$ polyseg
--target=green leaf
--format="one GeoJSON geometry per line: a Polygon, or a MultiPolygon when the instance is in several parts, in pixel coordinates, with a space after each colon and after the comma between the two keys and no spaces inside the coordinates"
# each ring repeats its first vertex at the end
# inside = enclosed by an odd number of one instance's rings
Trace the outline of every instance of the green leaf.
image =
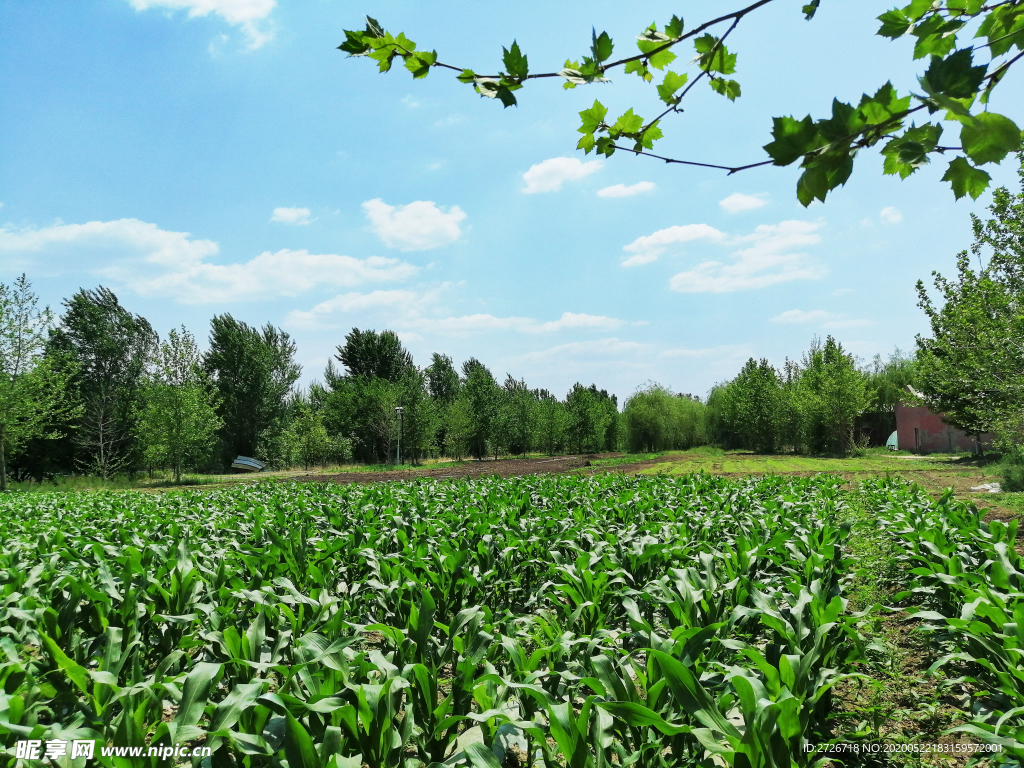
{"type": "Polygon", "coordinates": [[[924,76],[928,84],[935,92],[954,98],[970,98],[976,95],[985,77],[987,66],[973,66],[972,50],[962,49],[945,58],[933,57],[930,65],[924,76]]]}
{"type": "Polygon", "coordinates": [[[783,166],[788,165],[819,146],[820,144],[817,128],[811,117],[808,116],[799,121],[792,117],[783,117],[773,118],[773,141],[763,147],[773,160],[775,165],[783,166]]]}
{"type": "Polygon", "coordinates": [[[894,9],[884,13],[876,18],[883,23],[876,33],[877,35],[895,39],[907,34],[913,25],[911,20],[900,9],[894,9]]]}
{"type": "Polygon", "coordinates": [[[661,84],[656,87],[660,98],[666,103],[671,104],[676,103],[675,93],[687,83],[688,77],[687,73],[678,74],[670,70],[665,75],[661,84]]]}
{"type": "Polygon", "coordinates": [[[974,122],[964,122],[960,135],[963,150],[974,164],[999,163],[1010,152],[1015,152],[1021,148],[1021,131],[1013,121],[998,113],[984,112],[975,116],[974,122]]]}
{"type": "Polygon", "coordinates": [[[734,101],[741,93],[740,84],[734,80],[726,80],[722,78],[716,78],[711,81],[711,88],[716,92],[727,97],[730,101],[734,101]]]}
{"type": "Polygon", "coordinates": [[[624,68],[624,73],[629,74],[634,73],[641,77],[644,81],[649,82],[652,80],[653,76],[643,60],[635,60],[627,63],[624,68]]]}
{"type": "Polygon", "coordinates": [[[364,41],[365,33],[361,31],[345,30],[346,40],[338,46],[338,49],[346,52],[353,56],[365,55],[370,48],[370,44],[364,41]]]}
{"type": "Polygon", "coordinates": [[[53,659],[60,668],[83,694],[88,695],[88,675],[86,669],[68,657],[52,638],[45,633],[39,632],[40,637],[53,659]]]}
{"type": "Polygon", "coordinates": [[[643,118],[633,112],[631,107],[627,112],[623,113],[610,128],[609,131],[613,136],[625,134],[632,134],[638,132],[643,126],[643,118]]]}
{"type": "Polygon", "coordinates": [[[424,51],[420,52],[416,52],[408,56],[405,61],[405,66],[413,75],[414,79],[420,79],[427,76],[430,68],[436,62],[437,56],[436,51],[427,52],[424,51]]]}
{"type": "Polygon", "coordinates": [[[640,51],[648,56],[646,62],[660,71],[677,58],[675,53],[664,45],[671,41],[669,37],[658,32],[652,27],[646,35],[637,40],[637,46],[640,51]]]}
{"type": "Polygon", "coordinates": [[[699,66],[706,71],[724,74],[734,74],[737,55],[729,53],[724,43],[719,44],[719,39],[710,34],[706,34],[694,40],[694,45],[699,57],[699,66]]]}
{"type": "Polygon", "coordinates": [[[592,45],[591,50],[595,61],[599,63],[605,61],[611,56],[613,49],[613,42],[606,32],[602,32],[598,37],[596,30],[592,30],[592,45]]]}
{"type": "Polygon", "coordinates": [[[312,741],[307,731],[297,719],[289,712],[285,712],[286,721],[284,739],[284,749],[288,762],[289,768],[320,768],[320,763],[312,741]]]}
{"type": "Polygon", "coordinates": [[[510,76],[521,79],[525,79],[528,74],[528,64],[527,57],[521,51],[516,41],[513,41],[511,48],[507,49],[503,48],[503,62],[505,66],[505,70],[510,76]]]}
{"type": "Polygon", "coordinates": [[[808,4],[803,6],[802,9],[806,20],[812,19],[816,12],[820,4],[820,0],[813,0],[808,4]]]}
{"type": "Polygon", "coordinates": [[[491,79],[487,79],[477,78],[475,85],[477,92],[482,96],[488,98],[496,99],[502,102],[505,108],[516,105],[516,100],[509,87],[505,83],[491,79]]]}
{"type": "Polygon", "coordinates": [[[952,20],[948,21],[940,15],[933,15],[914,29],[913,33],[918,39],[914,49],[913,59],[918,59],[928,55],[945,56],[956,47],[956,34],[963,26],[963,22],[952,20]]]}
{"type": "Polygon", "coordinates": [[[664,33],[669,37],[674,39],[680,37],[684,30],[684,22],[682,18],[673,15],[669,23],[664,26],[664,33]]]}
{"type": "Polygon", "coordinates": [[[631,727],[652,727],[666,735],[675,735],[692,732],[692,727],[684,725],[674,725],[665,721],[661,715],[644,706],[629,702],[598,702],[597,706],[608,712],[614,717],[623,721],[631,727]]]}
{"type": "Polygon", "coordinates": [[[809,206],[815,198],[824,201],[829,189],[828,170],[823,164],[806,169],[797,182],[797,196],[800,203],[805,207],[809,206]]]}
{"type": "MultiPolygon", "coordinates": [[[[887,175],[899,175],[901,179],[905,179],[920,167],[930,162],[928,155],[934,148],[934,142],[930,145],[911,139],[909,130],[904,136],[892,139],[885,147],[882,152],[884,158],[883,173],[887,175]]],[[[933,126],[939,129],[941,134],[941,126],[933,126]]]]}
{"type": "Polygon", "coordinates": [[[578,132],[593,134],[600,126],[603,122],[607,114],[607,108],[602,105],[599,101],[595,100],[594,104],[589,109],[579,112],[579,115],[582,120],[582,125],[578,132]]]}
{"type": "Polygon", "coordinates": [[[194,726],[198,723],[203,714],[214,681],[221,669],[222,665],[217,663],[200,662],[195,665],[186,678],[183,688],[178,710],[173,722],[180,728],[194,726]]]}
{"type": "Polygon", "coordinates": [[[989,174],[970,165],[966,158],[959,156],[952,161],[942,179],[944,181],[949,181],[957,200],[969,194],[973,199],[977,199],[988,186],[991,180],[989,174]]]}
{"type": "Polygon", "coordinates": [[[1024,47],[1024,8],[1017,4],[1010,4],[995,8],[987,14],[978,31],[976,37],[986,37],[989,42],[991,57],[1001,56],[1015,46],[1019,49],[1024,47]]]}
{"type": "Polygon", "coordinates": [[[474,742],[465,748],[464,753],[469,762],[469,764],[475,768],[502,768],[502,764],[495,756],[492,750],[480,742],[474,742]]]}
{"type": "Polygon", "coordinates": [[[456,77],[459,81],[467,84],[475,82],[477,76],[475,72],[470,69],[463,69],[461,73],[456,77]]]}
{"type": "Polygon", "coordinates": [[[879,125],[887,122],[895,115],[903,113],[909,108],[911,99],[909,95],[903,98],[899,97],[896,89],[892,86],[891,82],[887,82],[872,96],[863,95],[858,108],[862,118],[867,125],[879,125]]]}

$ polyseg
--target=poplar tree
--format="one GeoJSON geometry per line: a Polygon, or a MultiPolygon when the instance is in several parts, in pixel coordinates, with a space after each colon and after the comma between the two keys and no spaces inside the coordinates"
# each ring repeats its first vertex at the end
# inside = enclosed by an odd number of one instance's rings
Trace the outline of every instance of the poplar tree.
{"type": "Polygon", "coordinates": [[[54,358],[45,356],[47,336],[54,319],[49,307],[39,308],[38,301],[25,274],[21,274],[11,286],[0,284],[0,490],[7,490],[6,456],[30,439],[40,437],[56,438],[62,435],[51,425],[78,413],[73,398],[69,396],[68,385],[73,366],[54,365],[54,358]]]}

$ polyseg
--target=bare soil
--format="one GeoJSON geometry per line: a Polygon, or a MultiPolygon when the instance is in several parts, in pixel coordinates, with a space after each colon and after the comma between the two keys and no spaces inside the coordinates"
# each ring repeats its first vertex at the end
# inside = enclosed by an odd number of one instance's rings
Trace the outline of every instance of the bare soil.
{"type": "Polygon", "coordinates": [[[365,483],[425,478],[434,480],[445,479],[473,478],[494,475],[503,477],[553,473],[563,473],[591,466],[595,460],[619,457],[622,453],[602,453],[552,457],[508,458],[496,460],[487,459],[436,465],[410,470],[352,472],[333,474],[312,474],[295,478],[307,482],[365,483]]]}

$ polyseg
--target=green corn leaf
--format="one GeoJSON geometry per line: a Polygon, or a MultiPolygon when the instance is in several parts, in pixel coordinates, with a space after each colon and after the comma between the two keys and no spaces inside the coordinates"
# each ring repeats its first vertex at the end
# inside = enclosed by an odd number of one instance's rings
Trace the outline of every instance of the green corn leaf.
{"type": "Polygon", "coordinates": [[[288,760],[289,768],[320,768],[321,763],[309,734],[300,722],[289,713],[285,713],[284,751],[288,760]]]}

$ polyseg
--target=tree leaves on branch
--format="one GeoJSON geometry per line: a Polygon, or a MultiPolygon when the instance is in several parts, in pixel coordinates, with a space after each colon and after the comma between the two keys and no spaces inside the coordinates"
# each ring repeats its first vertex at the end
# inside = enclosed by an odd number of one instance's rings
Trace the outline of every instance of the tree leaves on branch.
{"type": "MultiPolygon", "coordinates": [[[[883,173],[906,179],[935,156],[955,153],[944,176],[957,199],[969,195],[975,199],[988,187],[990,175],[978,166],[1001,162],[1007,154],[1021,149],[1022,131],[1010,117],[988,111],[989,96],[1013,65],[1024,56],[1024,0],[985,3],[981,0],[916,0],[881,14],[878,35],[893,40],[909,37],[914,40],[913,60],[927,59],[928,67],[918,79],[921,92],[899,94],[889,81],[871,96],[864,94],[857,106],[835,99],[829,118],[774,117],[771,141],[763,147],[770,159],[737,165],[673,158],[653,153],[655,143],[664,137],[661,121],[670,114],[682,112],[681,101],[700,80],[707,80],[712,90],[733,102],[742,95],[740,83],[726,76],[736,73],[738,54],[727,47],[726,38],[747,15],[778,0],[758,1],[687,30],[682,19],[674,15],[666,24],[646,27],[635,39],[636,52],[614,61],[615,43],[607,32],[592,30],[590,51],[579,59],[566,59],[561,70],[531,74],[526,55],[515,41],[502,51],[503,70],[492,76],[438,61],[436,51],[421,51],[403,34],[393,35],[368,16],[363,31],[346,30],[340,50],[376,61],[381,72],[387,72],[398,57],[415,78],[425,77],[433,67],[454,70],[459,81],[472,86],[480,96],[498,100],[506,107],[518,104],[514,93],[532,79],[560,78],[565,89],[609,81],[608,73],[619,68],[654,85],[663,110],[648,120],[632,107],[609,123],[607,108],[598,100],[580,115],[578,149],[608,157],[621,150],[673,163],[735,172],[765,165],[788,166],[799,162],[798,198],[805,207],[847,182],[859,150],[882,144],[883,173]],[[959,145],[942,145],[943,123],[960,123],[959,145]],[[688,55],[680,53],[682,44],[692,45],[691,73],[667,69],[688,55]],[[919,125],[910,116],[924,111],[939,118],[919,125]],[[970,42],[965,31],[976,31],[970,42]]],[[[819,11],[820,0],[801,6],[808,21],[819,11]]]]}

